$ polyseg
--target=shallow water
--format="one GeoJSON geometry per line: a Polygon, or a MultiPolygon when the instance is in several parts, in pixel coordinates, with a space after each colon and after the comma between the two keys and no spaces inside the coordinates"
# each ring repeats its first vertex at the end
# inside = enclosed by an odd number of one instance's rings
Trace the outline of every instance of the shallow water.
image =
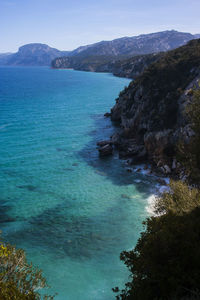
{"type": "Polygon", "coordinates": [[[108,74],[89,73],[70,70],[54,70],[44,67],[40,68],[0,67],[0,74],[0,228],[6,241],[25,249],[29,260],[42,268],[53,293],[58,293],[55,299],[61,300],[101,300],[114,299],[111,287],[122,286],[127,280],[128,273],[125,266],[119,261],[119,255],[122,250],[129,249],[134,246],[142,228],[142,222],[147,215],[145,208],[148,203],[147,199],[152,191],[153,179],[144,174],[128,173],[124,166],[124,162],[117,159],[117,155],[104,159],[99,159],[96,147],[96,141],[108,138],[116,130],[111,125],[110,120],[103,117],[103,113],[109,110],[118,94],[129,81],[128,79],[118,78],[108,74]]]}

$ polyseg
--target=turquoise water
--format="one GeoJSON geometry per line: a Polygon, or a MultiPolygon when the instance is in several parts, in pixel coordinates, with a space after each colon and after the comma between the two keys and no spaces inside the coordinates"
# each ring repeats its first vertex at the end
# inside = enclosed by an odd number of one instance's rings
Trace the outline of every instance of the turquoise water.
{"type": "Polygon", "coordinates": [[[115,130],[111,125],[110,120],[103,117],[103,113],[109,110],[118,94],[129,81],[128,79],[118,78],[108,74],[89,73],[70,70],[52,70],[48,68],[0,68],[0,223],[0,228],[3,232],[4,239],[26,250],[28,259],[42,268],[53,293],[58,293],[55,299],[90,300],[103,300],[114,299],[111,287],[122,286],[127,279],[128,274],[126,268],[119,260],[119,255],[122,250],[129,249],[135,244],[142,227],[141,223],[147,215],[145,208],[149,196],[151,192],[152,179],[147,176],[136,173],[128,173],[124,166],[124,162],[117,159],[117,155],[104,159],[99,159],[96,147],[96,142],[109,137],[115,130]]]}

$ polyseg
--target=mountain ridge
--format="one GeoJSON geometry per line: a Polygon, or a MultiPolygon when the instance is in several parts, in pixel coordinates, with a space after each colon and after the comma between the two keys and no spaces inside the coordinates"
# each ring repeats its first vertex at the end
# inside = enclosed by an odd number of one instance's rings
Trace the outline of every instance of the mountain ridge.
{"type": "Polygon", "coordinates": [[[61,51],[55,48],[53,48],[45,44],[37,43],[33,43],[21,46],[17,53],[0,54],[0,65],[43,66],[50,66],[52,60],[58,57],[81,57],[81,58],[96,56],[109,56],[118,60],[123,56],[127,58],[132,56],[149,54],[152,53],[156,53],[173,49],[187,43],[189,40],[198,38],[200,34],[193,35],[190,33],[179,32],[174,30],[165,31],[130,37],[123,37],[115,39],[111,41],[102,41],[92,44],[84,46],[81,46],[71,51],[61,51]]]}
{"type": "Polygon", "coordinates": [[[63,55],[68,55],[69,51],[61,51],[55,48],[53,48],[45,44],[39,43],[29,43],[31,44],[27,44],[20,47],[17,53],[5,55],[0,55],[0,64],[7,65],[11,65],[18,66],[16,65],[27,66],[43,66],[50,65],[51,61],[58,56],[63,55]]]}

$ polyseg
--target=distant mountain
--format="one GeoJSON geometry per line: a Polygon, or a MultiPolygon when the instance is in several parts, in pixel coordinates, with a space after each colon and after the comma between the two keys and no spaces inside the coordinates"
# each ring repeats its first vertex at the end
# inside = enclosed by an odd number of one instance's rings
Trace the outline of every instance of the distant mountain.
{"type": "MultiPolygon", "coordinates": [[[[185,33],[172,30],[170,31],[166,31],[130,37],[125,37],[109,41],[103,41],[93,44],[85,46],[82,46],[72,51],[61,51],[57,49],[49,47],[48,45],[38,43],[28,44],[20,47],[18,52],[13,54],[6,54],[0,55],[0,65],[10,65],[33,66],[41,66],[50,65],[52,60],[58,57],[69,57],[87,59],[83,63],[85,68],[87,69],[87,60],[94,56],[99,57],[101,56],[100,61],[104,60],[105,61],[121,60],[122,57],[126,58],[141,55],[166,51],[176,48],[185,44],[190,40],[198,38],[200,34],[193,35],[189,33],[185,33]]],[[[81,60],[77,60],[78,65],[81,60]]],[[[73,59],[73,64],[76,63],[73,59]]],[[[99,58],[98,59],[99,64],[99,58]]]]}
{"type": "Polygon", "coordinates": [[[185,44],[190,40],[198,38],[199,35],[193,35],[189,33],[180,32],[173,30],[169,31],[166,31],[130,37],[125,37],[117,39],[110,41],[102,41],[98,43],[80,47],[74,50],[69,53],[70,56],[78,56],[107,55],[112,56],[127,55],[131,56],[143,54],[156,53],[171,50],[185,44]]]}
{"type": "Polygon", "coordinates": [[[33,44],[28,44],[23,46],[19,48],[18,52],[13,54],[8,54],[0,55],[0,64],[7,65],[12,65],[31,66],[43,66],[50,65],[51,61],[55,58],[59,56],[68,55],[69,51],[61,51],[54,48],[49,47],[48,45],[37,43],[31,43],[33,44]]]}
{"type": "Polygon", "coordinates": [[[12,53],[0,53],[0,65],[6,65],[8,60],[12,55],[12,53]]]}
{"type": "Polygon", "coordinates": [[[52,62],[52,68],[73,68],[77,70],[101,72],[110,72],[118,76],[133,78],[137,76],[150,64],[158,59],[162,53],[181,46],[193,39],[197,39],[199,35],[193,35],[189,33],[185,33],[172,30],[170,31],[165,31],[156,33],[141,35],[134,37],[126,37],[109,41],[104,41],[90,45],[80,47],[72,51],[67,56],[55,58],[52,62]]]}

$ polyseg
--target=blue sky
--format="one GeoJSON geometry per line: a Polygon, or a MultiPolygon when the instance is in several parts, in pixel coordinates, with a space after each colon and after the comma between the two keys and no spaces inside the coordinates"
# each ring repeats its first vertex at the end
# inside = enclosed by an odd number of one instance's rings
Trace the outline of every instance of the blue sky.
{"type": "Polygon", "coordinates": [[[61,50],[71,50],[79,46],[88,44],[103,40],[109,40],[124,36],[132,36],[141,34],[173,29],[185,32],[200,33],[200,19],[199,15],[200,9],[200,0],[98,0],[4,0],[0,0],[0,53],[5,52],[16,52],[19,46],[33,42],[45,43],[61,50]]]}

